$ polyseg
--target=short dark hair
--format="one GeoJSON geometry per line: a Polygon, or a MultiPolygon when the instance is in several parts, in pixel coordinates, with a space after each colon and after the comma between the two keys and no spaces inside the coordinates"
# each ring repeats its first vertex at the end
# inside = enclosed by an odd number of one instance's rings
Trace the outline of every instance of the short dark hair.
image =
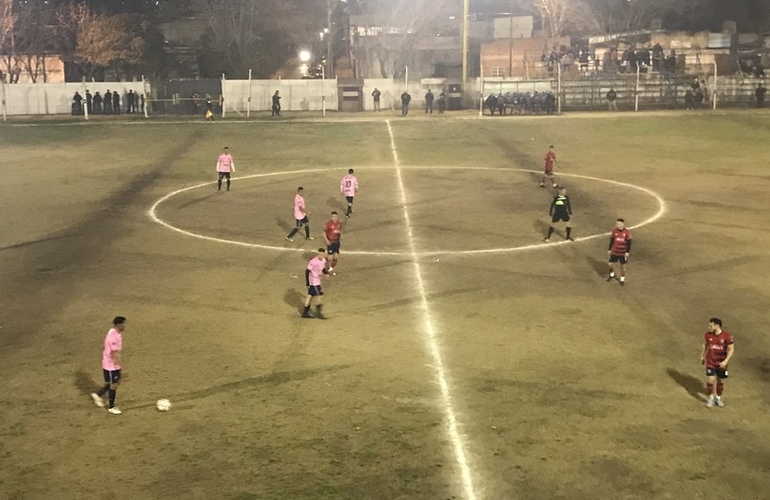
{"type": "Polygon", "coordinates": [[[122,316],[118,316],[113,319],[113,325],[125,324],[126,318],[122,316]]]}
{"type": "Polygon", "coordinates": [[[222,149],[227,150],[230,148],[227,146],[226,146],[222,149]]]}
{"type": "Polygon", "coordinates": [[[722,325],[722,321],[721,319],[716,317],[713,317],[709,319],[709,321],[710,323],[718,325],[721,329],[722,325]]]}
{"type": "Polygon", "coordinates": [[[350,174],[353,174],[354,172],[354,168],[353,170],[352,168],[348,170],[349,175],[350,174]]]}
{"type": "Polygon", "coordinates": [[[625,220],[623,218],[619,218],[618,217],[617,222],[621,222],[625,223],[625,220]]]}
{"type": "Polygon", "coordinates": [[[338,215],[338,212],[337,211],[333,211],[332,210],[331,215],[338,215]]]}
{"type": "Polygon", "coordinates": [[[550,145],[549,148],[554,148],[554,146],[552,145],[550,145]]]}
{"type": "Polygon", "coordinates": [[[301,186],[299,187],[298,187],[297,191],[303,191],[304,188],[301,186]]]}
{"type": "Polygon", "coordinates": [[[322,247],[320,247],[316,250],[320,253],[325,253],[326,251],[326,249],[322,247]]]}

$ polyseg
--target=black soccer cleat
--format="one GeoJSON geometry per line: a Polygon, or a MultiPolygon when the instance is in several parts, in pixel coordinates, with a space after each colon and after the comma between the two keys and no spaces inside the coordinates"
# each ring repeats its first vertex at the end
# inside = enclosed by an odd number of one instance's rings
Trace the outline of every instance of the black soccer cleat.
{"type": "Polygon", "coordinates": [[[315,317],[308,312],[303,312],[301,315],[302,318],[313,318],[315,317]]]}
{"type": "Polygon", "coordinates": [[[569,241],[573,241],[573,242],[575,241],[574,238],[570,237],[567,237],[566,240],[569,241]]]}
{"type": "Polygon", "coordinates": [[[614,276],[608,276],[606,279],[607,282],[612,281],[614,278],[614,276]]]}
{"type": "Polygon", "coordinates": [[[620,281],[620,285],[623,286],[625,286],[625,281],[620,281]]]}

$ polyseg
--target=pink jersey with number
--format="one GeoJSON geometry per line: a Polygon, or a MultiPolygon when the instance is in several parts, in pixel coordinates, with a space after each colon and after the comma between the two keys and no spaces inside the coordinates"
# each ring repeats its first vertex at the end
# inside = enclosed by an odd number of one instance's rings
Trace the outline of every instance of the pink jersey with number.
{"type": "Polygon", "coordinates": [[[302,220],[305,216],[304,210],[305,206],[305,202],[304,199],[300,194],[296,194],[294,201],[294,215],[296,220],[302,220]]]}
{"type": "Polygon", "coordinates": [[[352,174],[348,174],[343,177],[340,184],[341,191],[344,196],[354,196],[358,188],[358,182],[356,177],[352,174]]]}
{"type": "Polygon", "coordinates": [[[120,332],[116,328],[110,329],[105,338],[102,363],[103,369],[112,371],[121,369],[121,365],[114,359],[113,354],[121,352],[122,348],[122,337],[120,332]]]}
{"type": "Polygon", "coordinates": [[[320,256],[316,256],[308,262],[307,270],[310,271],[308,277],[308,286],[321,286],[321,276],[326,265],[326,259],[320,256]]]}
{"type": "Polygon", "coordinates": [[[231,155],[227,153],[223,153],[219,155],[217,163],[217,172],[230,172],[233,164],[233,159],[231,155]]]}

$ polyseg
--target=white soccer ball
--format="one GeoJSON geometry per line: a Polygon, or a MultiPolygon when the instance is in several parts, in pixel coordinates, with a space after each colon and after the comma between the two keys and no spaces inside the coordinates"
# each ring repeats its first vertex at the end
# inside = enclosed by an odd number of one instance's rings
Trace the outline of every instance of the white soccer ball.
{"type": "Polygon", "coordinates": [[[160,399],[156,402],[156,406],[157,410],[162,411],[166,411],[170,410],[171,406],[171,402],[167,399],[160,399]]]}

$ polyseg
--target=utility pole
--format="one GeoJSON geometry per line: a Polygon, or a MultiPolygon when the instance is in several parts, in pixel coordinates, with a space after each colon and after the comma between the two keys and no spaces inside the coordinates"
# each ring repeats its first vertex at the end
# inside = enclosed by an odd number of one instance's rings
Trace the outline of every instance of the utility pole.
{"type": "Polygon", "coordinates": [[[511,0],[510,6],[509,21],[510,25],[509,36],[509,67],[508,76],[512,78],[512,65],[513,59],[512,61],[513,41],[513,10],[514,4],[513,0],[511,0]]]}
{"type": "Polygon", "coordinates": [[[327,0],[327,26],[326,30],[327,44],[327,59],[328,69],[327,73],[330,78],[334,76],[333,59],[333,43],[332,14],[332,0],[327,0]]]}
{"type": "Polygon", "coordinates": [[[462,36],[462,50],[463,54],[462,59],[462,91],[465,92],[465,88],[468,72],[468,57],[469,19],[469,0],[463,0],[463,13],[462,36]]]}

